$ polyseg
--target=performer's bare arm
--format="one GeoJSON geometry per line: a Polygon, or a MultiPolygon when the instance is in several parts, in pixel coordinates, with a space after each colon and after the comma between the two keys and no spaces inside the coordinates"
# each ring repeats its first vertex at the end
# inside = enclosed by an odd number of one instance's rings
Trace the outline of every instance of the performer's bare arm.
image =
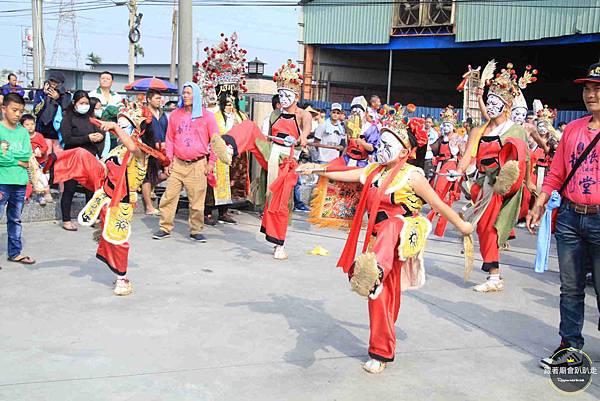
{"type": "Polygon", "coordinates": [[[366,140],[361,138],[357,138],[356,140],[356,144],[360,146],[361,144],[367,152],[371,152],[374,150],[374,146],[366,141],[366,140]]]}
{"type": "Polygon", "coordinates": [[[296,170],[303,175],[313,174],[317,174],[321,176],[324,176],[335,181],[348,182],[360,182],[360,178],[364,170],[364,168],[355,169],[343,171],[333,172],[322,171],[327,167],[314,163],[305,163],[296,170]]]}
{"type": "Polygon", "coordinates": [[[144,157],[144,153],[136,146],[135,142],[117,123],[113,122],[103,122],[100,128],[103,132],[110,131],[115,133],[118,137],[121,142],[136,158],[140,159],[144,157]]]}
{"type": "Polygon", "coordinates": [[[483,88],[477,88],[477,98],[480,111],[482,114],[482,119],[486,121],[489,121],[490,119],[487,113],[487,109],[484,101],[483,100],[483,88]]]}
{"type": "Polygon", "coordinates": [[[310,113],[304,110],[300,109],[302,112],[301,123],[302,121],[301,128],[300,143],[302,147],[306,147],[308,142],[308,136],[309,136],[311,132],[312,122],[312,117],[310,113]]]}
{"type": "Polygon", "coordinates": [[[550,151],[550,148],[545,140],[541,137],[537,131],[536,127],[533,124],[529,123],[524,123],[523,127],[525,128],[529,136],[534,139],[534,140],[544,151],[547,155],[550,151]]]}
{"type": "Polygon", "coordinates": [[[457,172],[462,175],[467,169],[471,163],[472,157],[472,152],[479,136],[479,131],[482,127],[476,127],[471,130],[469,135],[468,140],[464,154],[459,163],[457,168],[457,172]]]}
{"type": "Polygon", "coordinates": [[[473,232],[473,228],[472,224],[464,221],[460,217],[454,210],[443,201],[440,198],[430,185],[426,178],[420,173],[414,171],[411,175],[411,185],[415,193],[427,202],[432,208],[434,210],[439,213],[455,226],[459,231],[465,235],[471,234],[473,232]]]}

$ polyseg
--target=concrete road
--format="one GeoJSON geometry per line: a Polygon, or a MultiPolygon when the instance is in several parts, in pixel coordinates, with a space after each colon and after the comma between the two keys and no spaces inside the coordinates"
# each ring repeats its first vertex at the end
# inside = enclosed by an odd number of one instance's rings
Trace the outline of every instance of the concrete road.
{"type": "MultiPolygon", "coordinates": [[[[113,274],[95,258],[90,228],[68,233],[53,223],[32,223],[24,225],[25,251],[38,259],[38,264],[29,267],[3,262],[0,274],[0,400],[14,401],[123,400],[157,401],[242,400],[501,400],[556,400],[566,397],[554,389],[536,362],[558,346],[558,279],[556,257],[551,258],[551,271],[541,274],[533,273],[534,239],[520,229],[510,252],[502,253],[506,291],[492,294],[477,294],[469,287],[485,278],[483,271],[474,271],[471,284],[462,283],[462,259],[456,235],[429,241],[426,255],[427,283],[421,290],[404,293],[397,328],[398,345],[396,359],[381,376],[365,374],[360,365],[366,360],[369,334],[366,301],[350,291],[346,277],[334,267],[345,239],[344,232],[312,228],[297,215],[288,237],[289,261],[274,261],[270,247],[258,232],[258,217],[243,213],[237,226],[222,225],[204,230],[210,242],[201,244],[188,241],[185,215],[180,218],[174,236],[161,242],[150,238],[157,225],[156,218],[135,216],[129,275],[135,288],[133,296],[120,298],[112,295],[113,274]],[[327,258],[306,253],[318,244],[332,252],[327,258]]],[[[600,337],[597,331],[598,313],[593,292],[588,288],[585,329],[586,351],[596,362],[600,360],[600,337]]],[[[600,397],[600,376],[576,399],[591,400],[600,397]]],[[[4,232],[0,239],[4,251],[7,236],[4,232]]]]}

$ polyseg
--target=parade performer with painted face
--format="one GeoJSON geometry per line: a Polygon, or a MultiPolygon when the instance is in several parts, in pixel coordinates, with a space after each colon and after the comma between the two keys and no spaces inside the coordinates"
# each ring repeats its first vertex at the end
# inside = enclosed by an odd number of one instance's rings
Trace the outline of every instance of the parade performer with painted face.
{"type": "Polygon", "coordinates": [[[370,326],[369,354],[371,359],[364,364],[364,369],[371,373],[381,373],[388,363],[394,360],[396,341],[394,326],[399,312],[401,291],[420,287],[424,284],[425,276],[423,258],[426,237],[431,227],[430,221],[418,214],[426,202],[445,217],[464,234],[470,234],[473,229],[472,225],[464,221],[446,204],[438,197],[425,178],[423,170],[408,163],[415,154],[418,147],[427,145],[427,134],[423,129],[423,120],[404,118],[404,109],[399,105],[387,108],[381,119],[382,128],[380,145],[376,156],[377,162],[365,167],[342,171],[333,166],[322,166],[315,164],[303,164],[299,170],[306,174],[315,173],[343,183],[362,183],[363,187],[352,223],[348,239],[337,265],[349,275],[352,289],[368,299],[370,326]],[[356,251],[365,211],[368,215],[367,231],[361,254],[356,258],[356,251]]]}
{"type": "Polygon", "coordinates": [[[476,180],[471,189],[472,200],[474,204],[467,214],[467,219],[475,224],[479,238],[480,251],[483,259],[482,269],[489,274],[487,281],[473,288],[477,292],[500,291],[504,289],[504,280],[500,277],[499,260],[499,247],[505,243],[517,222],[523,191],[523,182],[530,186],[527,146],[527,131],[508,117],[515,98],[519,96],[521,88],[525,86],[515,73],[512,64],[508,65],[490,81],[486,105],[486,112],[490,120],[482,126],[473,130],[469,140],[465,154],[458,165],[457,176],[461,176],[474,159],[478,171],[476,180]]]}
{"type": "Polygon", "coordinates": [[[369,162],[369,158],[376,153],[380,137],[379,129],[376,124],[372,124],[367,121],[367,116],[366,112],[367,106],[367,102],[364,96],[356,97],[352,100],[350,116],[346,119],[346,125],[348,140],[348,145],[343,156],[344,161],[346,165],[351,166],[365,167],[369,162]]]}
{"type": "MultiPolygon", "coordinates": [[[[247,115],[239,108],[239,93],[246,92],[245,79],[246,50],[240,48],[237,42],[237,35],[235,31],[228,39],[221,33],[221,41],[216,47],[204,49],[207,54],[206,59],[201,65],[204,72],[204,80],[202,88],[207,99],[211,98],[212,92],[216,98],[219,108],[214,112],[220,134],[224,135],[234,126],[247,119],[247,115]]],[[[214,177],[209,177],[210,186],[207,192],[205,214],[214,209],[218,209],[218,220],[225,223],[233,224],[237,223],[228,212],[228,206],[234,202],[244,200],[248,197],[250,184],[249,177],[248,159],[246,151],[237,155],[230,167],[224,163],[217,161],[214,172],[214,177]]]]}
{"type": "Polygon", "coordinates": [[[155,149],[155,140],[151,127],[152,115],[148,109],[136,103],[130,103],[120,108],[117,123],[92,120],[103,132],[111,131],[118,136],[120,144],[109,153],[104,164],[88,152],[78,148],[60,153],[52,157],[47,167],[50,171],[53,182],[58,183],[73,179],[86,188],[95,192],[91,200],[87,203],[78,216],[78,223],[84,226],[93,226],[99,217],[102,222],[101,233],[98,237],[99,243],[96,255],[103,262],[117,275],[114,290],[114,295],[129,295],[132,291],[132,286],[126,275],[128,264],[129,242],[134,206],[137,201],[137,194],[147,174],[157,174],[159,169],[158,160],[164,165],[168,165],[168,159],[159,151],[155,149]]]}
{"type": "MultiPolygon", "coordinates": [[[[430,182],[433,188],[441,199],[442,199],[450,206],[461,197],[460,180],[448,180],[446,176],[448,172],[457,168],[461,153],[464,153],[465,144],[463,138],[456,131],[456,127],[458,119],[458,114],[450,104],[440,114],[441,121],[440,128],[441,135],[431,146],[434,157],[433,162],[435,173],[430,182]]],[[[443,236],[447,224],[447,220],[440,216],[434,232],[435,236],[443,236]]],[[[428,218],[431,222],[437,214],[432,210],[428,215],[428,218]]]]}

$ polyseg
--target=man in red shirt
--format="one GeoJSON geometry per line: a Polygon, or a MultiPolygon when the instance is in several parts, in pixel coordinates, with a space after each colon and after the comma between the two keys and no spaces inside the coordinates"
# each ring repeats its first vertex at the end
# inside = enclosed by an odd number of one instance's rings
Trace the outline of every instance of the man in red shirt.
{"type": "MultiPolygon", "coordinates": [[[[561,194],[562,202],[557,216],[556,227],[556,237],[560,274],[560,323],[559,334],[561,338],[560,345],[551,356],[540,361],[542,367],[551,368],[565,362],[570,355],[569,348],[581,349],[585,343],[582,334],[584,319],[584,306],[586,266],[590,263],[593,273],[593,282],[597,297],[598,306],[600,310],[600,142],[591,151],[572,177],[561,194]]],[[[600,132],[600,63],[590,66],[587,77],[576,80],[575,83],[583,84],[583,100],[587,109],[592,115],[578,119],[567,125],[558,146],[548,173],[542,187],[542,192],[527,217],[527,228],[532,232],[544,211],[545,205],[553,191],[559,191],[580,155],[600,132]]]]}
{"type": "Polygon", "coordinates": [[[160,230],[153,235],[154,239],[170,238],[181,190],[185,188],[189,201],[189,215],[190,239],[200,242],[206,242],[205,238],[201,233],[204,221],[204,207],[207,185],[207,175],[211,174],[216,161],[216,155],[208,149],[212,136],[219,136],[219,129],[213,113],[202,107],[201,91],[197,84],[190,82],[184,84],[178,107],[170,116],[165,141],[166,153],[171,162],[170,166],[165,169],[165,173],[168,177],[166,188],[159,205],[160,215],[160,230]]]}

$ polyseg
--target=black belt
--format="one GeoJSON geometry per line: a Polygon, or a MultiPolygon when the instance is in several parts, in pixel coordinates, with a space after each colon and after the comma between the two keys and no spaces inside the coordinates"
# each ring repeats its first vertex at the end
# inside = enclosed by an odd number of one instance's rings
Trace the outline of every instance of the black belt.
{"type": "Polygon", "coordinates": [[[579,204],[569,201],[571,200],[566,200],[566,204],[568,208],[580,214],[599,214],[600,212],[600,205],[587,205],[579,204]]]}
{"type": "Polygon", "coordinates": [[[185,160],[178,158],[177,159],[184,163],[189,164],[194,163],[203,159],[206,159],[206,155],[204,155],[195,159],[189,160],[185,160]]]}

